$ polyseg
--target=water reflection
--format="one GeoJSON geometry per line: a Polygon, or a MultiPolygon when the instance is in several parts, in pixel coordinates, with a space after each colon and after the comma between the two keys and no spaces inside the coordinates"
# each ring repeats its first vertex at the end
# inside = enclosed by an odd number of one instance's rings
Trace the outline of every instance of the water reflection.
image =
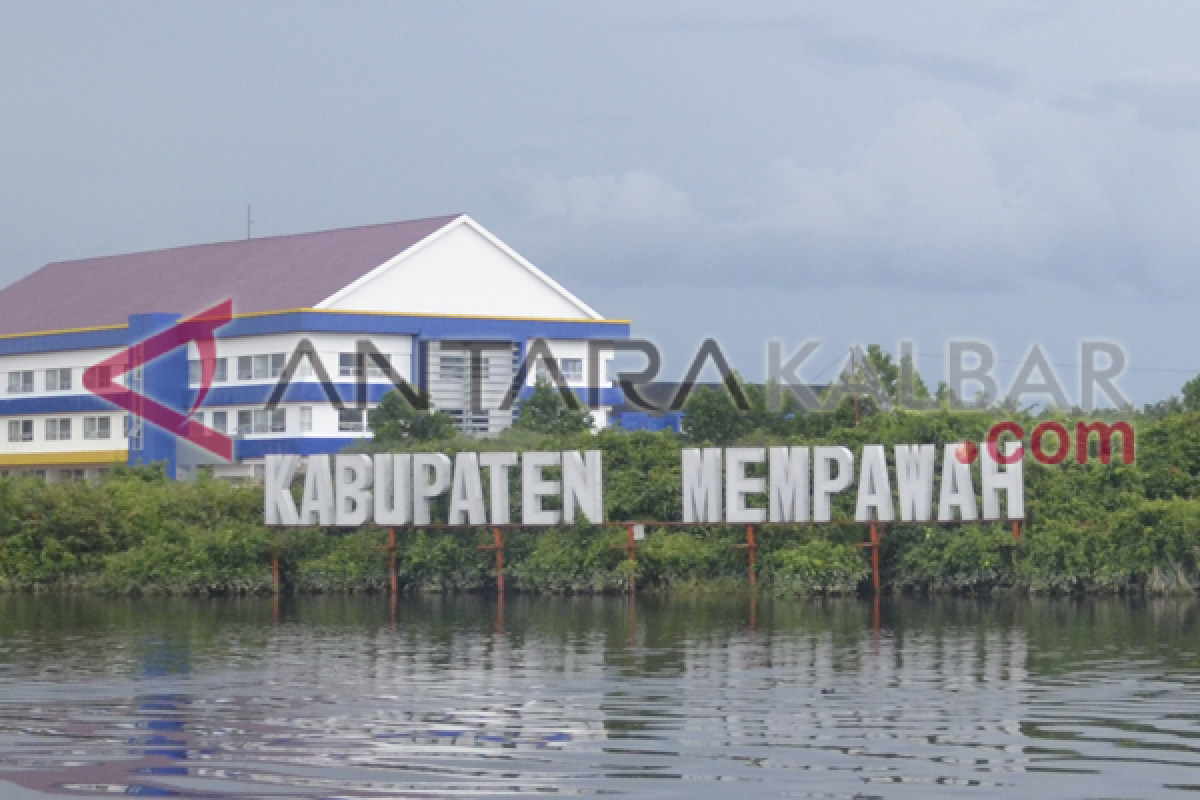
{"type": "Polygon", "coordinates": [[[735,598],[686,600],[554,599],[423,598],[407,600],[328,598],[292,600],[152,601],[0,596],[0,797],[94,796],[118,793],[183,797],[364,797],[622,793],[725,798],[732,793],[821,797],[1013,796],[1060,797],[1169,796],[1199,787],[1196,605],[1185,602],[955,601],[886,603],[877,612],[868,601],[788,602],[735,598]]]}

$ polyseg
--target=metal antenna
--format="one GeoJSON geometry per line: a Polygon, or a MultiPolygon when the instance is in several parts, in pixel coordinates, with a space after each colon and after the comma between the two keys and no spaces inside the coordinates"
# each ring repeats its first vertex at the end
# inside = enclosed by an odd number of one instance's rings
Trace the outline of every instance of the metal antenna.
{"type": "Polygon", "coordinates": [[[252,223],[251,212],[251,206],[249,203],[247,206],[247,216],[246,220],[247,228],[247,232],[246,236],[247,240],[251,239],[251,227],[252,223]]]}
{"type": "Polygon", "coordinates": [[[855,426],[857,427],[860,423],[860,410],[858,388],[857,359],[858,348],[856,344],[851,350],[852,375],[855,382],[855,392],[853,398],[854,404],[855,426]]]}

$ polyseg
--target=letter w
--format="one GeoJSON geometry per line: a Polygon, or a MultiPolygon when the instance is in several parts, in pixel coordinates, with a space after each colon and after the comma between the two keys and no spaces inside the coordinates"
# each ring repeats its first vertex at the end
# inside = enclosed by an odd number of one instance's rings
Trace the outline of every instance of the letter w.
{"type": "Polygon", "coordinates": [[[895,445],[896,468],[900,507],[900,520],[905,521],[929,521],[931,517],[935,455],[937,449],[931,444],[924,445],[895,445]]]}

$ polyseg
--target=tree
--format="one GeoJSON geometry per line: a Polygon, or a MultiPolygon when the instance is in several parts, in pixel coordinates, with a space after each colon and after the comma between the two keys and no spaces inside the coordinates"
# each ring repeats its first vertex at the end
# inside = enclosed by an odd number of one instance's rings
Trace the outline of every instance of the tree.
{"type": "Polygon", "coordinates": [[[453,418],[443,412],[417,410],[399,391],[393,390],[385,394],[380,404],[370,414],[370,423],[376,443],[397,444],[414,441],[427,441],[453,438],[457,431],[453,418]]]}
{"type": "Polygon", "coordinates": [[[867,348],[864,361],[875,374],[888,398],[894,403],[900,404],[902,392],[907,400],[929,401],[932,396],[917,370],[910,353],[904,353],[899,363],[894,362],[892,356],[884,353],[880,345],[871,343],[867,348]],[[903,381],[911,382],[911,386],[902,386],[903,381]]]}
{"type": "Polygon", "coordinates": [[[737,408],[728,391],[709,387],[699,387],[690,394],[684,406],[684,415],[682,421],[682,431],[687,438],[695,442],[725,445],[737,440],[752,430],[753,421],[749,413],[737,408]]]}
{"type": "Polygon", "coordinates": [[[586,408],[572,409],[568,407],[559,390],[546,381],[538,379],[531,395],[521,402],[514,427],[539,433],[557,435],[572,435],[590,431],[593,425],[592,416],[586,408]]]}
{"type": "Polygon", "coordinates": [[[1195,411],[1200,410],[1200,375],[1185,383],[1182,389],[1182,400],[1184,409],[1188,411],[1195,411]]]}

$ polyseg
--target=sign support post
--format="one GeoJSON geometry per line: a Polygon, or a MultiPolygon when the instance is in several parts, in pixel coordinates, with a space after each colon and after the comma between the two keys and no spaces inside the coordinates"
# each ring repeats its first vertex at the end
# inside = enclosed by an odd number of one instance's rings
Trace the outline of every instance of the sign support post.
{"type": "Polygon", "coordinates": [[[746,542],[743,544],[733,544],[732,547],[739,549],[746,549],[748,554],[748,568],[750,585],[752,590],[757,590],[756,557],[757,544],[753,525],[747,525],[746,532],[746,542]]]}
{"type": "Polygon", "coordinates": [[[396,532],[394,527],[389,527],[389,534],[388,546],[389,554],[389,583],[391,592],[394,598],[398,593],[398,579],[396,557],[396,532]]]}
{"type": "Polygon", "coordinates": [[[498,595],[502,597],[505,591],[504,563],[503,558],[503,550],[505,542],[502,530],[498,525],[492,528],[494,544],[490,545],[479,545],[477,549],[484,550],[493,550],[495,554],[495,564],[497,583],[497,589],[498,595]]]}
{"type": "Polygon", "coordinates": [[[873,584],[874,593],[877,598],[880,594],[881,586],[880,563],[880,550],[881,540],[877,521],[871,519],[870,526],[870,537],[872,553],[872,562],[873,584]]]}
{"type": "Polygon", "coordinates": [[[629,581],[629,592],[636,595],[636,549],[639,536],[638,531],[639,525],[635,523],[626,523],[627,535],[627,539],[625,544],[616,544],[612,546],[615,549],[625,549],[627,556],[627,560],[632,563],[635,568],[630,570],[629,581]]]}

